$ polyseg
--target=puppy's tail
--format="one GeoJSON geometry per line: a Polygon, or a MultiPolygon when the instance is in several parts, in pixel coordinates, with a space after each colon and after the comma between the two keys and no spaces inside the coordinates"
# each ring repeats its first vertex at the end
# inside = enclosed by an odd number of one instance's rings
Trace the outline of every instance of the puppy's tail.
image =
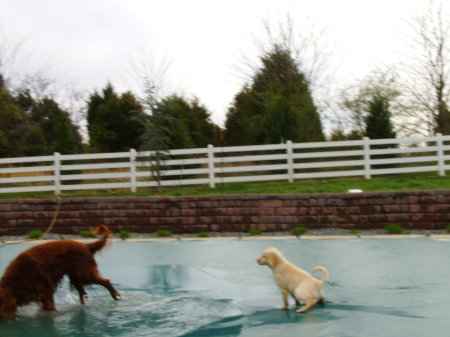
{"type": "Polygon", "coordinates": [[[98,251],[104,248],[111,233],[109,229],[105,225],[101,225],[97,227],[93,230],[94,235],[95,234],[103,234],[102,238],[92,243],[88,244],[87,245],[91,253],[94,254],[98,251]]]}
{"type": "Polygon", "coordinates": [[[322,287],[329,279],[329,273],[325,267],[321,266],[316,266],[312,271],[312,273],[314,273],[318,271],[320,271],[323,275],[322,279],[320,279],[320,280],[322,287]]]}

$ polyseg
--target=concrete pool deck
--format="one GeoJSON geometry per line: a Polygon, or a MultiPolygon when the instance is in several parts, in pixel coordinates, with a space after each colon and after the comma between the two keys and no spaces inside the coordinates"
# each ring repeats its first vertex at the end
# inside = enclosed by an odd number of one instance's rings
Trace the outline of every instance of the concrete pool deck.
{"type": "MultiPolygon", "coordinates": [[[[129,242],[149,242],[194,241],[222,241],[241,240],[246,241],[269,240],[285,240],[289,239],[308,240],[331,240],[354,239],[406,239],[429,238],[441,240],[450,240],[450,234],[432,234],[428,233],[418,234],[358,234],[336,235],[304,235],[300,236],[288,235],[229,235],[221,236],[217,234],[213,236],[203,237],[194,237],[179,235],[175,235],[168,237],[143,236],[137,237],[131,237],[127,239],[121,239],[113,236],[109,241],[114,242],[126,241],[129,242]]],[[[13,239],[5,238],[0,237],[0,246],[4,245],[26,243],[40,244],[55,240],[66,239],[89,243],[98,239],[96,238],[82,238],[76,235],[62,236],[58,237],[52,237],[45,239],[30,239],[25,237],[13,239]]]]}

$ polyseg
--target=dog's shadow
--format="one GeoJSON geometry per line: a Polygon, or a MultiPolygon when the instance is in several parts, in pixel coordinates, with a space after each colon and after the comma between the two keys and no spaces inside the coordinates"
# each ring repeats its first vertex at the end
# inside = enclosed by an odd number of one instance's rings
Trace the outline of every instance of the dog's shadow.
{"type": "Polygon", "coordinates": [[[277,308],[258,310],[234,316],[227,317],[210,323],[201,327],[182,336],[183,337],[206,336],[239,336],[246,327],[255,327],[267,325],[304,324],[317,324],[326,321],[338,319],[338,317],[328,312],[322,312],[319,314],[314,314],[312,311],[307,314],[300,314],[296,312],[294,306],[288,310],[281,310],[277,308]]]}
{"type": "Polygon", "coordinates": [[[239,336],[246,327],[255,327],[267,325],[304,324],[319,324],[335,320],[342,319],[342,315],[338,314],[336,311],[362,312],[363,313],[401,317],[423,319],[427,319],[427,317],[414,315],[394,308],[378,306],[343,304],[335,304],[330,302],[326,302],[305,314],[300,314],[296,312],[296,307],[292,307],[288,310],[281,310],[276,308],[261,310],[257,310],[239,315],[228,317],[212,322],[186,334],[182,337],[207,336],[239,336]]]}
{"type": "Polygon", "coordinates": [[[415,315],[401,310],[390,307],[376,306],[363,305],[359,305],[341,304],[327,303],[326,306],[327,309],[336,310],[359,312],[382,315],[402,317],[409,318],[428,319],[427,317],[415,315]]]}

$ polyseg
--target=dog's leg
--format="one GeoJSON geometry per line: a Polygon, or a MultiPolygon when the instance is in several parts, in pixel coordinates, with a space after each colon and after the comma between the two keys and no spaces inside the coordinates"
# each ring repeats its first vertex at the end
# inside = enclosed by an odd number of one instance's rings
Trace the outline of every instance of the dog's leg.
{"type": "Polygon", "coordinates": [[[109,290],[110,293],[112,298],[116,300],[120,300],[121,298],[121,296],[113,286],[109,280],[99,277],[93,282],[92,283],[100,285],[104,287],[109,290]]]}
{"type": "Polygon", "coordinates": [[[83,305],[85,304],[85,299],[88,297],[86,292],[81,281],[77,278],[72,275],[69,275],[69,278],[70,282],[75,289],[76,289],[79,294],[80,303],[83,305]]]}
{"type": "Polygon", "coordinates": [[[283,305],[280,309],[283,310],[288,310],[288,297],[289,293],[288,290],[284,289],[281,289],[281,290],[283,305]]]}
{"type": "Polygon", "coordinates": [[[42,309],[46,311],[56,311],[56,309],[54,303],[53,295],[52,293],[50,294],[46,294],[42,296],[40,300],[42,305],[42,309]]]}
{"type": "Polygon", "coordinates": [[[294,293],[290,293],[290,294],[294,300],[295,302],[295,306],[299,307],[301,304],[299,300],[296,299],[298,298],[296,298],[294,293]]]}
{"type": "Polygon", "coordinates": [[[309,297],[305,299],[305,301],[306,305],[301,308],[297,310],[297,312],[302,313],[304,313],[314,307],[317,303],[317,301],[312,298],[309,297]]]}
{"type": "Polygon", "coordinates": [[[82,284],[78,283],[72,283],[78,292],[79,294],[80,302],[83,306],[85,303],[85,299],[87,298],[87,294],[82,284]]]}

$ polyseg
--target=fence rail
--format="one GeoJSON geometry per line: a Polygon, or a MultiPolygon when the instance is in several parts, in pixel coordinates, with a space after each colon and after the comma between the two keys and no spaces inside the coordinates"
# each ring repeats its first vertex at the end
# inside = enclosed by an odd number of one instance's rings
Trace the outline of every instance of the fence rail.
{"type": "MultiPolygon", "coordinates": [[[[398,139],[379,139],[373,140],[366,138],[360,140],[306,143],[292,143],[249,146],[219,147],[210,146],[203,148],[170,150],[168,159],[164,163],[161,186],[201,185],[206,184],[212,188],[221,183],[269,181],[285,180],[291,182],[301,179],[362,176],[368,179],[375,175],[398,174],[435,171],[442,176],[450,169],[450,136],[437,135],[433,137],[398,139]]],[[[157,185],[151,174],[152,163],[150,160],[151,152],[138,152],[132,149],[128,152],[62,155],[58,153],[50,156],[42,156],[0,159],[0,193],[52,191],[57,195],[65,191],[80,190],[127,189],[134,193],[138,188],[153,187],[157,185]]]]}

